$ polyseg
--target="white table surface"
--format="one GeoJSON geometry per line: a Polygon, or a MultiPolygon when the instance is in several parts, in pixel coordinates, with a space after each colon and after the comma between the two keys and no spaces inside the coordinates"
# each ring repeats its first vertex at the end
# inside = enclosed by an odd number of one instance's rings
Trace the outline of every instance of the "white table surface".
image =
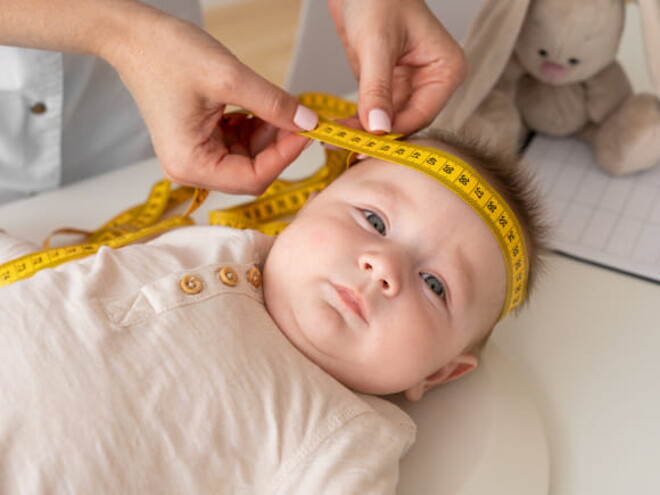
{"type": "MultiPolygon", "coordinates": [[[[641,280],[557,255],[550,255],[546,273],[530,306],[519,316],[506,319],[495,332],[494,341],[507,355],[531,385],[545,424],[549,445],[551,495],[591,495],[660,494],[660,472],[657,468],[660,447],[660,285],[641,280]]],[[[150,185],[162,177],[156,161],[150,160],[49,193],[0,206],[0,227],[16,235],[39,242],[54,228],[64,226],[92,229],[99,226],[121,210],[145,199],[150,185]]],[[[195,216],[199,223],[207,223],[206,211],[246,199],[213,193],[195,216]]],[[[319,163],[320,152],[313,147],[308,152],[315,163],[319,163]]],[[[289,177],[303,173],[294,166],[289,177]]]]}
{"type": "Polygon", "coordinates": [[[518,317],[503,321],[494,338],[528,375],[547,428],[551,463],[551,495],[648,495],[660,493],[660,356],[660,285],[560,256],[551,256],[547,268],[548,272],[529,308],[518,317]]]}

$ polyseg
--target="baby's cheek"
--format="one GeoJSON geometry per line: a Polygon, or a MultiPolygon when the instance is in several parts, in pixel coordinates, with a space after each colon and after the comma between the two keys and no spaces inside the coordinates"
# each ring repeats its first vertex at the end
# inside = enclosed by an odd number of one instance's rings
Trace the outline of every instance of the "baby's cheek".
{"type": "Polygon", "coordinates": [[[304,241],[309,248],[315,252],[321,249],[328,247],[328,243],[332,241],[332,236],[329,229],[320,225],[316,226],[311,226],[305,230],[304,241]]]}
{"type": "Polygon", "coordinates": [[[312,232],[309,238],[309,244],[313,249],[318,250],[328,246],[328,245],[332,240],[326,233],[322,231],[312,232]]]}

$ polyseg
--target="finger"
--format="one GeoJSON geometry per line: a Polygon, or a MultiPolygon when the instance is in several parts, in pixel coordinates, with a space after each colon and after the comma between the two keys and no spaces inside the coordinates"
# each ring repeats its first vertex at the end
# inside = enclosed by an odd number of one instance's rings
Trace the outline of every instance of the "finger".
{"type": "Polygon", "coordinates": [[[252,157],[255,156],[277,140],[279,129],[255,116],[249,115],[242,113],[224,115],[219,124],[220,134],[218,135],[222,140],[231,154],[241,154],[252,157]]]}
{"type": "Polygon", "coordinates": [[[357,115],[354,116],[342,119],[337,119],[337,122],[352,128],[361,130],[365,130],[365,129],[362,125],[357,115]]]}
{"type": "Polygon", "coordinates": [[[437,96],[441,89],[441,85],[431,85],[417,89],[410,97],[406,103],[395,113],[393,127],[393,132],[409,135],[429,125],[438,114],[445,102],[437,96]]]}
{"type": "Polygon", "coordinates": [[[310,142],[308,138],[283,130],[282,135],[276,142],[259,152],[251,161],[251,169],[245,168],[244,164],[237,161],[236,164],[232,163],[233,156],[228,156],[228,161],[222,166],[226,173],[223,187],[238,188],[238,192],[246,192],[252,194],[260,194],[275,180],[290,163],[294,161],[310,142]]]}
{"type": "Polygon", "coordinates": [[[259,120],[259,122],[255,127],[249,143],[250,148],[250,153],[252,156],[256,156],[270,145],[275,142],[278,136],[278,128],[264,121],[259,120]]]}
{"type": "Polygon", "coordinates": [[[379,133],[386,133],[391,131],[392,121],[392,82],[394,63],[390,49],[384,43],[370,43],[369,48],[363,49],[360,55],[360,64],[358,102],[358,114],[362,126],[370,132],[379,133]]]}
{"type": "Polygon", "coordinates": [[[411,55],[406,61],[408,66],[404,68],[400,68],[395,76],[395,100],[403,104],[397,103],[393,126],[396,132],[408,134],[417,130],[431,123],[448,101],[467,73],[467,64],[460,46],[443,30],[444,35],[434,43],[429,43],[416,53],[411,55]]]}
{"type": "Polygon", "coordinates": [[[397,105],[393,123],[393,132],[407,135],[429,125],[443,108],[462,79],[461,70],[444,67],[441,60],[438,67],[429,66],[423,69],[428,75],[417,75],[418,82],[413,87],[404,91],[409,96],[403,105],[397,105]]]}
{"type": "Polygon", "coordinates": [[[190,171],[188,184],[195,186],[209,188],[232,194],[259,194],[305,149],[310,139],[289,131],[281,131],[275,142],[265,148],[254,157],[248,155],[228,153],[227,149],[219,142],[210,143],[203,152],[206,162],[190,171]]]}
{"type": "Polygon", "coordinates": [[[223,120],[220,124],[222,139],[231,154],[235,153],[247,155],[254,157],[269,146],[275,142],[280,135],[280,129],[266,122],[255,116],[249,116],[245,114],[237,114],[243,117],[239,122],[232,125],[226,125],[223,120]]]}
{"type": "Polygon", "coordinates": [[[224,143],[225,147],[230,150],[230,153],[234,153],[235,146],[239,144],[244,147],[244,143],[246,143],[254,127],[252,123],[252,116],[242,113],[231,113],[223,115],[214,130],[213,136],[224,143]]]}
{"type": "Polygon", "coordinates": [[[232,97],[233,103],[252,112],[263,120],[277,127],[294,131],[304,130],[309,131],[314,129],[318,122],[318,117],[315,112],[299,103],[296,98],[243,65],[232,97]]]}

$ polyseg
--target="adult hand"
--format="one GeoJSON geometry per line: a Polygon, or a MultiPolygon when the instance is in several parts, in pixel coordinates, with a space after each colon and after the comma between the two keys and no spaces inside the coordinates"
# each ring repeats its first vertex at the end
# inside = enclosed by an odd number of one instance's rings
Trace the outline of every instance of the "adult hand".
{"type": "Polygon", "coordinates": [[[461,49],[430,10],[423,0],[328,0],[329,9],[353,70],[359,82],[358,103],[358,117],[362,126],[371,132],[395,132],[408,134],[430,124],[463,79],[466,72],[466,63],[461,49]]]}
{"type": "Polygon", "coordinates": [[[197,27],[143,5],[132,5],[140,11],[132,27],[120,41],[106,44],[99,54],[114,66],[134,98],[148,127],[156,153],[167,177],[176,183],[220,190],[231,193],[261,193],[299,154],[310,140],[294,132],[314,129],[318,117],[310,110],[299,105],[295,98],[252,71],[215,39],[197,27]],[[233,105],[250,110],[259,118],[225,116],[226,105],[233,105]]]}

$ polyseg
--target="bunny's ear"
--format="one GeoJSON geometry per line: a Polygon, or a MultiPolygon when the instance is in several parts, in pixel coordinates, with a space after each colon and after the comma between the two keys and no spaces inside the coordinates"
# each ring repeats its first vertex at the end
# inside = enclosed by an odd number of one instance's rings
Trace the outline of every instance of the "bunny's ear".
{"type": "MultiPolygon", "coordinates": [[[[485,0],[484,4],[471,26],[463,47],[468,62],[469,74],[464,84],[460,86],[445,108],[433,122],[433,127],[457,131],[478,106],[495,85],[508,62],[513,50],[528,9],[530,0],[485,0]]],[[[655,3],[660,0],[648,0],[648,3],[655,3]]]]}
{"type": "Polygon", "coordinates": [[[656,96],[660,96],[660,57],[657,52],[658,47],[660,47],[660,0],[638,0],[638,4],[640,9],[640,16],[644,37],[646,57],[648,69],[654,85],[656,96]]]}

